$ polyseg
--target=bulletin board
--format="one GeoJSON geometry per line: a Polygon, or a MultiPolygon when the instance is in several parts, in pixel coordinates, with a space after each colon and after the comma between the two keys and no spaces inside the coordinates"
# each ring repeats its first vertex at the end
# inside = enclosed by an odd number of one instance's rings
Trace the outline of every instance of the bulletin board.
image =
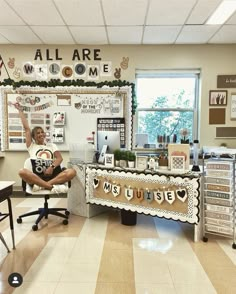
{"type": "Polygon", "coordinates": [[[226,112],[225,108],[210,108],[209,111],[209,124],[225,124],[226,118],[226,112]]]}
{"type": "Polygon", "coordinates": [[[26,150],[25,144],[24,131],[16,109],[14,105],[17,102],[23,109],[31,128],[35,126],[40,126],[46,131],[46,141],[56,143],[60,151],[69,151],[71,144],[86,142],[86,138],[91,136],[92,132],[95,132],[95,145],[96,143],[97,120],[99,117],[114,118],[125,118],[125,136],[126,148],[131,149],[132,113],[132,101],[131,97],[132,93],[132,88],[128,86],[118,88],[112,87],[99,88],[89,87],[74,88],[66,87],[60,87],[60,89],[48,88],[37,90],[32,90],[32,88],[15,91],[4,91],[5,104],[4,124],[5,134],[5,150],[26,150]]]}

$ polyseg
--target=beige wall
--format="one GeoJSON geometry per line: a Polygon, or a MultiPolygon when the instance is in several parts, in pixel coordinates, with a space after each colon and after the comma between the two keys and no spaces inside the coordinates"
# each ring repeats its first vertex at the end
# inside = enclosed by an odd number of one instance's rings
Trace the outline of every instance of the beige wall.
{"type": "MultiPolygon", "coordinates": [[[[73,64],[72,59],[72,53],[77,48],[79,52],[83,48],[88,48],[92,49],[97,48],[101,49],[101,55],[102,61],[112,61],[113,70],[120,67],[120,63],[123,57],[129,57],[129,69],[121,71],[121,80],[126,80],[131,82],[135,82],[135,69],[201,69],[200,108],[200,141],[201,145],[219,146],[223,142],[227,143],[229,148],[236,148],[236,139],[223,140],[215,139],[215,125],[209,125],[209,90],[216,90],[217,75],[222,74],[236,74],[236,60],[235,56],[236,50],[236,45],[189,45],[131,46],[23,46],[0,46],[0,52],[6,64],[10,56],[14,57],[16,66],[22,66],[22,62],[33,61],[37,49],[40,49],[45,57],[45,49],[49,49],[52,57],[56,48],[59,48],[59,54],[63,59],[60,64],[73,64]]],[[[17,173],[27,155],[27,152],[14,152],[5,152],[5,158],[0,158],[0,180],[15,180],[19,186],[20,182],[17,173]]],[[[236,91],[235,89],[228,89],[228,102],[226,110],[226,125],[220,126],[236,126],[235,121],[230,121],[230,94],[236,91]]],[[[69,153],[63,153],[66,163],[69,157],[69,153]]],[[[86,61],[87,64],[96,64],[92,57],[91,61],[86,61]]],[[[7,78],[3,69],[1,79],[7,78]]],[[[115,80],[114,76],[102,80],[115,80]]],[[[12,70],[8,70],[11,77],[12,77],[12,70]]],[[[41,63],[47,63],[46,58],[41,63]]]]}

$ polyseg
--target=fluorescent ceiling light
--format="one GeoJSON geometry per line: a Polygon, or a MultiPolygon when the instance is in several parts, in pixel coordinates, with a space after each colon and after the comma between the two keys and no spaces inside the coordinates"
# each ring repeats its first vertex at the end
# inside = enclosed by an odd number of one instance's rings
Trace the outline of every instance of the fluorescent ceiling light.
{"type": "Polygon", "coordinates": [[[236,8],[236,0],[226,0],[221,3],[206,23],[206,24],[210,24],[213,25],[222,24],[235,12],[236,8]]]}

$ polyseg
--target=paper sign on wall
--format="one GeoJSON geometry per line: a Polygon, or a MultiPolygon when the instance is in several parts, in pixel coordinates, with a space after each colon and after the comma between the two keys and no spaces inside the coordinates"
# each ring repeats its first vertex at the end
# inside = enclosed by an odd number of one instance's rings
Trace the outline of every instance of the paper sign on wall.
{"type": "Polygon", "coordinates": [[[236,119],[236,93],[232,93],[231,96],[231,119],[236,119]]]}

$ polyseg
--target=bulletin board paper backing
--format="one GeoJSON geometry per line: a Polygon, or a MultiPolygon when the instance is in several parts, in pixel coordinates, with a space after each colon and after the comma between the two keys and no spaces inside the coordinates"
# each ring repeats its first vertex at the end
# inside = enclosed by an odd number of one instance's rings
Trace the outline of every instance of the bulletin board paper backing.
{"type": "Polygon", "coordinates": [[[71,143],[78,143],[85,142],[87,137],[91,135],[92,132],[97,130],[97,118],[102,117],[125,117],[126,126],[126,148],[131,148],[131,131],[132,127],[131,110],[131,87],[123,87],[119,89],[119,95],[117,95],[117,89],[109,88],[104,89],[98,89],[90,88],[74,90],[63,89],[57,90],[49,90],[33,91],[32,89],[19,91],[16,94],[11,91],[5,92],[6,106],[6,114],[5,129],[7,134],[5,150],[26,150],[25,146],[24,131],[20,120],[18,116],[18,111],[14,108],[14,103],[18,103],[22,106],[31,128],[35,126],[42,126],[46,133],[46,141],[57,143],[60,150],[68,151],[71,143]],[[62,124],[58,124],[54,118],[62,113],[64,115],[62,124]]]}

